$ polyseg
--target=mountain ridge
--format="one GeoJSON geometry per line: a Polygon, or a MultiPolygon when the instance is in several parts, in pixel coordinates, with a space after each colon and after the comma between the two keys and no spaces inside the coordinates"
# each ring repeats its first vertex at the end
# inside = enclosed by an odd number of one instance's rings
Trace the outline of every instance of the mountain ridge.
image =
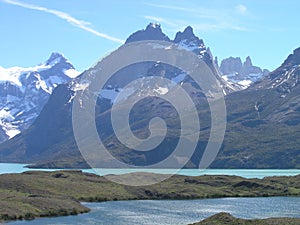
{"type": "MultiPolygon", "coordinates": [[[[288,66],[289,60],[284,64],[285,68],[280,67],[272,72],[260,82],[254,84],[248,89],[232,93],[225,96],[227,111],[227,128],[224,141],[218,156],[210,168],[300,168],[300,160],[298,136],[299,132],[300,112],[297,99],[300,94],[300,89],[297,81],[284,98],[279,87],[269,88],[263,84],[272,78],[273,74],[288,68],[293,69],[295,60],[290,56],[292,64],[288,66]]],[[[16,137],[0,145],[0,162],[8,162],[6,161],[33,163],[40,167],[58,168],[77,167],[77,168],[88,167],[81,156],[75,141],[72,129],[71,112],[72,97],[78,84],[76,79],[66,84],[58,85],[42,112],[32,126],[16,137]],[[53,118],[54,113],[61,116],[58,121],[53,118]]],[[[100,93],[99,103],[105,110],[96,111],[96,123],[98,127],[104,125],[104,142],[111,147],[113,154],[130,163],[140,162],[148,163],[156,160],[155,155],[141,155],[122,147],[112,134],[112,130],[108,125],[110,121],[110,108],[113,100],[100,93]]],[[[171,107],[155,99],[147,100],[139,105],[134,112],[137,116],[133,122],[133,131],[139,134],[147,134],[143,127],[148,125],[148,120],[155,116],[172,115],[171,107]],[[155,111],[155,103],[159,103],[164,111],[155,111]]],[[[210,129],[210,113],[207,102],[203,101],[203,95],[194,92],[193,100],[198,101],[198,112],[202,119],[201,128],[202,135],[195,152],[187,166],[189,168],[197,168],[207,142],[210,129]]],[[[174,126],[165,144],[160,147],[161,154],[167,154],[167,147],[176,143],[177,126],[174,126]]],[[[143,72],[155,74],[166,74],[161,71],[170,69],[159,63],[153,63],[143,72]]],[[[107,85],[106,90],[115,90],[119,88],[107,85]]],[[[188,85],[188,90],[196,90],[187,82],[182,83],[188,85]]],[[[293,70],[290,77],[297,77],[296,70],[293,70]]],[[[177,119],[169,118],[171,123],[175,123],[177,119]]],[[[208,50],[209,59],[214,60],[208,50]]],[[[251,65],[249,58],[246,64],[251,65]]],[[[286,76],[279,72],[278,76],[286,76]]],[[[179,74],[169,74],[175,77],[179,74]]],[[[125,74],[126,70],[119,72],[125,74]]]]}
{"type": "Polygon", "coordinates": [[[71,79],[79,74],[74,67],[62,54],[53,52],[47,61],[36,66],[27,68],[19,67],[6,68],[0,67],[0,132],[0,142],[13,137],[30,126],[42,110],[54,88],[59,84],[70,81],[71,79]]]}
{"type": "Polygon", "coordinates": [[[253,65],[250,56],[247,56],[244,62],[243,63],[240,57],[232,57],[226,58],[222,60],[219,68],[222,74],[222,77],[227,80],[242,85],[244,90],[250,86],[250,85],[261,80],[265,77],[270,73],[270,71],[266,69],[261,69],[260,67],[256,66],[253,65]]]}

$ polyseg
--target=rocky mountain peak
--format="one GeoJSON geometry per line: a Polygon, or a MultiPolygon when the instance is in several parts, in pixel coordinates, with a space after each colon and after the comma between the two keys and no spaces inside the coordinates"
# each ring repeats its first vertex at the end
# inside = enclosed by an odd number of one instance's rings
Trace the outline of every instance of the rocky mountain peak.
{"type": "Polygon", "coordinates": [[[254,87],[255,88],[259,89],[264,88],[274,88],[281,93],[282,93],[282,97],[284,97],[299,85],[300,79],[299,81],[300,67],[300,48],[298,48],[294,50],[292,54],[290,54],[282,64],[282,65],[273,71],[263,80],[254,87]]]}
{"type": "Polygon", "coordinates": [[[190,26],[189,26],[185,28],[183,32],[180,31],[176,33],[176,35],[174,41],[176,43],[180,42],[182,40],[188,40],[194,38],[196,38],[195,33],[194,35],[193,28],[190,26]]]}
{"type": "Polygon", "coordinates": [[[183,32],[183,34],[190,35],[191,36],[195,36],[194,31],[193,33],[193,28],[191,26],[187,26],[183,32]]]}
{"type": "Polygon", "coordinates": [[[160,24],[155,22],[152,22],[148,24],[145,30],[157,29],[161,30],[161,25],[160,24]]]}
{"type": "Polygon", "coordinates": [[[125,43],[135,42],[136,41],[151,40],[170,41],[169,37],[165,34],[162,31],[160,24],[156,23],[149,23],[151,24],[147,25],[146,29],[139,30],[128,37],[125,43]]]}
{"type": "Polygon", "coordinates": [[[71,78],[77,76],[79,73],[75,70],[73,65],[60,53],[52,53],[48,60],[36,66],[25,68],[20,67],[4,68],[0,67],[0,130],[6,134],[4,135],[0,133],[0,142],[6,139],[14,137],[15,135],[28,128],[39,114],[55,87],[63,83],[69,82],[71,78]]]}
{"type": "Polygon", "coordinates": [[[230,57],[225,59],[224,58],[221,62],[220,69],[221,70],[223,74],[240,73],[242,69],[243,65],[242,61],[240,57],[230,57]]]}
{"type": "Polygon", "coordinates": [[[269,71],[265,69],[263,70],[259,67],[253,65],[250,56],[247,56],[244,62],[243,63],[240,57],[230,57],[223,60],[222,61],[220,66],[220,70],[223,74],[223,78],[230,81],[230,82],[237,83],[243,87],[244,89],[248,87],[253,83],[258,81],[262,79],[266,76],[268,75],[269,71]]]}
{"type": "Polygon", "coordinates": [[[253,66],[252,61],[250,57],[251,56],[247,56],[245,62],[244,63],[244,67],[248,67],[248,68],[253,66]]]}
{"type": "Polygon", "coordinates": [[[216,56],[215,55],[214,62],[217,67],[218,69],[219,67],[218,57],[216,56]]]}
{"type": "Polygon", "coordinates": [[[53,65],[59,63],[66,63],[67,61],[67,60],[62,54],[57,52],[53,52],[50,56],[48,60],[45,63],[45,65],[53,65]]]}
{"type": "Polygon", "coordinates": [[[191,26],[189,26],[185,28],[183,32],[177,32],[174,41],[174,43],[183,43],[187,44],[189,43],[191,45],[204,47],[204,44],[202,39],[200,39],[194,34],[193,29],[191,26]]]}
{"type": "Polygon", "coordinates": [[[293,54],[290,54],[281,66],[291,66],[300,65],[300,47],[296,49],[293,52],[293,54]]]}

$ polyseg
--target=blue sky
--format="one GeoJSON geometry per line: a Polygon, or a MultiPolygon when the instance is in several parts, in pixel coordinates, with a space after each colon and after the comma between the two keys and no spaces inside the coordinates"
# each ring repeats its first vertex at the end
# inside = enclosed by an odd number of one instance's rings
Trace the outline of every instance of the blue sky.
{"type": "Polygon", "coordinates": [[[181,31],[190,24],[194,29],[195,34],[204,40],[206,46],[210,47],[214,56],[218,56],[219,60],[231,56],[240,56],[243,60],[246,56],[250,55],[254,64],[272,70],[279,66],[283,61],[295,48],[300,47],[300,15],[299,11],[300,1],[296,0],[250,0],[187,0],[183,1],[175,0],[108,0],[53,0],[49,1],[33,0],[0,0],[0,38],[1,42],[0,49],[0,66],[4,67],[19,66],[27,67],[35,65],[46,60],[52,52],[61,52],[73,63],[77,70],[82,71],[93,65],[102,57],[119,46],[129,35],[137,30],[145,28],[149,22],[159,22],[164,32],[172,39],[177,31],[181,31]]]}

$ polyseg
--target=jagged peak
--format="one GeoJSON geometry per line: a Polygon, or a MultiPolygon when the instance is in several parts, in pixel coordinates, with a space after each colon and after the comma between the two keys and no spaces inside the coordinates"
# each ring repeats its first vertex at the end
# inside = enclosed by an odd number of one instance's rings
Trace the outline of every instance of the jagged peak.
{"type": "Polygon", "coordinates": [[[187,26],[184,30],[183,33],[190,35],[195,36],[194,31],[193,33],[193,28],[191,26],[187,26]]]}
{"type": "Polygon", "coordinates": [[[293,51],[294,56],[295,55],[300,55],[300,47],[296,49],[293,51]]]}
{"type": "Polygon", "coordinates": [[[291,66],[300,65],[300,47],[298,48],[296,48],[293,52],[293,54],[290,54],[287,58],[283,63],[281,66],[281,67],[286,66],[291,66]]]}
{"type": "Polygon", "coordinates": [[[146,28],[138,31],[130,35],[127,39],[125,43],[135,42],[136,41],[151,40],[170,41],[169,37],[165,34],[162,32],[161,25],[157,23],[149,23],[146,28]]]}
{"type": "Polygon", "coordinates": [[[235,64],[239,66],[240,67],[242,67],[242,63],[243,65],[241,58],[239,57],[235,57],[229,56],[231,57],[226,58],[221,61],[221,67],[225,65],[226,64],[235,64]]]}
{"type": "Polygon", "coordinates": [[[66,62],[67,60],[64,56],[64,55],[58,52],[55,52],[51,53],[51,54],[49,58],[46,62],[46,65],[56,64],[62,61],[66,62]]]}
{"type": "Polygon", "coordinates": [[[206,51],[208,55],[209,55],[212,60],[213,58],[213,56],[209,47],[207,47],[206,51]]]}
{"type": "Polygon", "coordinates": [[[62,58],[65,59],[65,57],[62,53],[56,52],[52,52],[49,58],[50,59],[62,58]]]}
{"type": "Polygon", "coordinates": [[[149,29],[161,29],[161,25],[159,23],[155,22],[152,22],[147,25],[146,30],[149,29]]]}
{"type": "Polygon", "coordinates": [[[251,56],[247,56],[245,61],[244,64],[245,67],[252,67],[253,66],[252,61],[250,57],[251,56]]]}
{"type": "Polygon", "coordinates": [[[196,41],[199,45],[203,44],[203,40],[198,38],[195,34],[194,35],[193,28],[191,26],[187,26],[182,33],[181,31],[180,31],[176,33],[176,35],[174,41],[176,43],[178,43],[184,40],[191,41],[196,41]]]}
{"type": "Polygon", "coordinates": [[[214,62],[217,67],[219,67],[218,57],[216,56],[215,55],[214,62]]]}

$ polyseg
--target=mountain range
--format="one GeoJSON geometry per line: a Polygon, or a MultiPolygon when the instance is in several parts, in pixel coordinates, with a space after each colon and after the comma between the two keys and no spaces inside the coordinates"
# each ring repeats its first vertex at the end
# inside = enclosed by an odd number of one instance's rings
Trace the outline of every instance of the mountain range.
{"type": "Polygon", "coordinates": [[[71,63],[62,55],[58,53],[52,53],[49,59],[42,63],[34,67],[24,68],[18,67],[6,68],[0,67],[0,142],[13,137],[29,127],[40,113],[43,107],[48,100],[52,92],[58,85],[69,81],[79,74],[71,63]]]}
{"type": "MultiPolygon", "coordinates": [[[[239,58],[230,58],[222,61],[220,67],[210,51],[204,44],[203,40],[195,36],[191,27],[187,27],[183,32],[178,32],[173,41],[162,32],[160,25],[151,23],[143,30],[138,31],[129,36],[126,43],[143,40],[159,40],[172,42],[179,45],[196,54],[205,61],[221,84],[225,97],[227,112],[227,127],[224,140],[219,154],[210,167],[215,168],[300,168],[300,144],[298,140],[300,130],[299,89],[298,81],[300,60],[300,50],[296,49],[275,71],[269,72],[253,65],[249,56],[243,64],[239,58]]],[[[182,86],[197,104],[198,113],[201,118],[201,136],[195,152],[186,167],[197,167],[207,143],[210,130],[210,114],[208,103],[202,93],[184,72],[159,62],[145,63],[147,64],[131,66],[123,69],[114,74],[101,92],[97,102],[95,119],[98,129],[99,135],[114,156],[127,163],[143,165],[147,165],[155,162],[170,154],[170,148],[178,143],[178,132],[180,131],[174,110],[169,104],[156,98],[142,100],[132,112],[134,116],[131,122],[133,132],[141,136],[147,136],[149,119],[159,115],[169,123],[171,128],[164,141],[152,153],[141,153],[124,148],[113,133],[110,117],[111,113],[111,106],[118,92],[129,82],[136,78],[138,74],[159,76],[162,74],[182,86]]],[[[53,91],[49,99],[38,116],[29,128],[13,138],[0,145],[0,162],[12,162],[33,163],[36,167],[57,168],[66,168],[70,167],[81,168],[88,167],[81,155],[76,144],[72,128],[72,102],[81,84],[80,76],[57,86],[53,91]]]]}
{"type": "Polygon", "coordinates": [[[219,70],[220,70],[224,79],[234,83],[238,83],[240,85],[245,89],[249,87],[252,84],[261,80],[268,75],[270,71],[266,69],[262,69],[259,67],[253,65],[250,56],[248,56],[243,63],[240,57],[230,57],[222,60],[220,66],[219,70]]]}

